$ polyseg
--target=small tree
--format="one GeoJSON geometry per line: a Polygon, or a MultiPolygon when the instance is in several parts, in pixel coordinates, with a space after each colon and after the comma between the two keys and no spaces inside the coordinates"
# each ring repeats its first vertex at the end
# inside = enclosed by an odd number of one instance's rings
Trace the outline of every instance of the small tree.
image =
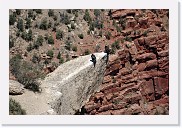
{"type": "Polygon", "coordinates": [[[41,35],[39,35],[36,41],[40,47],[41,45],[42,47],[42,44],[44,40],[43,36],[41,35]]]}
{"type": "Polygon", "coordinates": [[[9,25],[14,25],[14,24],[16,21],[16,16],[14,14],[10,14],[12,15],[9,15],[9,25]]]}
{"type": "Polygon", "coordinates": [[[94,9],[94,14],[96,17],[100,16],[101,11],[99,10],[101,9],[94,9]]]}
{"type": "Polygon", "coordinates": [[[27,41],[31,41],[32,39],[32,30],[30,29],[27,34],[26,39],[27,41]]]}
{"type": "Polygon", "coordinates": [[[65,48],[70,51],[71,49],[71,42],[67,40],[66,43],[65,48]]]}
{"type": "Polygon", "coordinates": [[[27,17],[26,22],[25,28],[27,29],[31,27],[31,20],[32,19],[28,18],[27,17]]]}
{"type": "Polygon", "coordinates": [[[47,30],[48,26],[47,24],[47,20],[45,19],[44,18],[41,22],[40,26],[38,27],[43,30],[47,30]]]}
{"type": "Polygon", "coordinates": [[[84,17],[83,17],[85,21],[86,21],[90,24],[92,20],[89,13],[87,9],[86,9],[84,17]]]}
{"type": "Polygon", "coordinates": [[[63,31],[58,30],[56,33],[56,39],[60,39],[63,38],[63,31]]]}
{"type": "Polygon", "coordinates": [[[24,29],[23,20],[21,19],[19,19],[17,25],[17,27],[22,33],[24,29]]]}
{"type": "Polygon", "coordinates": [[[21,9],[16,9],[16,14],[19,15],[21,14],[21,9]]]}
{"type": "Polygon", "coordinates": [[[57,59],[60,59],[61,57],[60,51],[57,56],[57,59]]]}
{"type": "Polygon", "coordinates": [[[75,29],[75,27],[74,23],[71,23],[71,29],[75,29]]]}
{"type": "Polygon", "coordinates": [[[28,48],[27,46],[27,51],[30,52],[33,48],[32,43],[29,43],[28,48]]]}
{"type": "Polygon", "coordinates": [[[28,11],[28,16],[29,18],[33,18],[33,10],[31,9],[29,10],[28,11]]]}
{"type": "Polygon", "coordinates": [[[44,35],[44,39],[47,40],[48,40],[49,35],[47,33],[44,35]]]}
{"type": "Polygon", "coordinates": [[[60,64],[64,63],[64,58],[62,57],[60,57],[59,62],[60,63],[62,63],[60,64]]]}
{"type": "Polygon", "coordinates": [[[111,36],[111,33],[108,31],[105,36],[106,36],[106,39],[110,40],[111,36]]]}
{"type": "Polygon", "coordinates": [[[9,37],[9,49],[13,47],[14,47],[14,40],[10,35],[9,37]]]}
{"type": "Polygon", "coordinates": [[[21,36],[25,41],[27,38],[27,33],[24,31],[21,36]]]}
{"type": "Polygon", "coordinates": [[[48,28],[51,28],[52,27],[52,23],[53,22],[49,21],[48,26],[48,28]]]}
{"type": "Polygon", "coordinates": [[[48,15],[49,17],[54,16],[54,10],[50,9],[49,8],[48,15]]]}
{"type": "Polygon", "coordinates": [[[32,11],[34,11],[38,14],[42,14],[42,9],[35,9],[32,11]]]}
{"type": "Polygon", "coordinates": [[[48,56],[52,59],[54,54],[55,53],[51,50],[50,49],[47,53],[47,57],[48,56]]]}
{"type": "Polygon", "coordinates": [[[52,36],[49,36],[48,40],[48,44],[54,44],[54,40],[52,36]]]}

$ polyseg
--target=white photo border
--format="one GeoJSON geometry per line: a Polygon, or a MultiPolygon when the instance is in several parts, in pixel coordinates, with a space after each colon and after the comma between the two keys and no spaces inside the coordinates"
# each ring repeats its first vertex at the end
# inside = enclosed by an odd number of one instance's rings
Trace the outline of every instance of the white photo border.
{"type": "Polygon", "coordinates": [[[5,125],[31,125],[35,124],[42,125],[179,125],[179,80],[178,76],[179,72],[178,57],[179,59],[178,50],[178,5],[178,1],[174,0],[137,0],[106,0],[102,1],[96,0],[89,1],[85,0],[43,0],[11,0],[7,1],[5,0],[1,0],[0,9],[0,14],[2,17],[0,21],[0,30],[1,41],[0,54],[1,58],[0,65],[0,79],[1,83],[0,88],[0,122],[5,125]],[[9,53],[9,47],[8,43],[9,39],[9,9],[36,9],[34,8],[41,9],[169,9],[169,91],[169,115],[9,115],[9,53]]]}

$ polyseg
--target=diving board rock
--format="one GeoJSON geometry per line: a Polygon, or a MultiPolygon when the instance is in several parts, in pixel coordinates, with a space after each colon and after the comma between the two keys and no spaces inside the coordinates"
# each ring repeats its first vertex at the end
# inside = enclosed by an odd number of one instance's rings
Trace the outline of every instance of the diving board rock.
{"type": "Polygon", "coordinates": [[[106,54],[104,53],[95,53],[94,55],[96,56],[97,60],[95,67],[94,66],[92,62],[90,61],[91,59],[90,55],[84,56],[79,57],[73,60],[67,62],[59,66],[56,70],[49,74],[47,76],[42,82],[41,86],[43,90],[41,91],[46,94],[45,97],[47,103],[49,107],[49,110],[42,114],[68,115],[70,115],[75,114],[87,101],[94,92],[99,91],[99,85],[102,83],[106,66],[106,54]]]}

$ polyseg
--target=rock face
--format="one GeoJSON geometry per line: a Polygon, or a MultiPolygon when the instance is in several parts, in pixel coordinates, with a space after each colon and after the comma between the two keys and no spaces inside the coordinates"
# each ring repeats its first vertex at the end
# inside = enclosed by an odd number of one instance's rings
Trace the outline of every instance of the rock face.
{"type": "Polygon", "coordinates": [[[13,80],[9,80],[9,94],[12,95],[20,95],[24,93],[24,86],[18,82],[13,80]]]}
{"type": "MultiPolygon", "coordinates": [[[[114,58],[111,55],[106,71],[103,83],[101,84],[102,89],[91,96],[91,97],[84,107],[85,111],[84,114],[93,115],[97,114],[100,115],[138,115],[169,114],[169,50],[169,40],[168,31],[164,31],[160,28],[162,23],[163,22],[156,22],[159,20],[151,18],[157,16],[153,15],[147,17],[141,18],[137,22],[140,27],[134,26],[126,26],[126,28],[134,28],[133,30],[137,32],[133,35],[131,33],[127,36],[133,38],[133,41],[125,41],[120,45],[123,49],[118,51],[114,58]],[[138,31],[143,31],[145,36],[138,35],[138,31]],[[158,32],[149,32],[150,28],[155,30],[158,32]],[[161,30],[160,32],[159,27],[161,30]]],[[[112,17],[117,20],[121,17],[125,18],[133,16],[137,19],[136,17],[139,12],[131,10],[116,10],[112,12],[112,17]]],[[[159,12],[159,15],[165,14],[165,12],[159,12]]],[[[154,13],[148,10],[148,13],[154,14],[154,13]]]]}

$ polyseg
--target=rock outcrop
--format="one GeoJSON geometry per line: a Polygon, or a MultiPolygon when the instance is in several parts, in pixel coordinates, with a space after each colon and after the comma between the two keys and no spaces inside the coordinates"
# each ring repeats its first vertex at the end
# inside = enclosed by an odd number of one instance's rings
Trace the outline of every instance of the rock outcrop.
{"type": "Polygon", "coordinates": [[[46,78],[42,81],[40,86],[42,90],[43,91],[39,94],[34,94],[35,96],[34,97],[31,92],[29,95],[27,90],[26,96],[18,97],[11,97],[20,103],[22,107],[26,110],[27,114],[41,115],[46,114],[53,115],[51,114],[58,115],[72,115],[77,113],[82,107],[87,102],[91,95],[100,89],[99,87],[102,82],[106,68],[106,53],[95,53],[96,58],[97,62],[94,68],[93,62],[89,61],[91,60],[91,56],[89,55],[85,56],[81,56],[73,60],[67,62],[61,65],[54,71],[46,76],[46,78]],[[21,98],[28,98],[26,101],[21,98]],[[31,101],[32,102],[27,102],[27,100],[31,101]]]}
{"type": "Polygon", "coordinates": [[[12,95],[20,95],[24,93],[24,86],[18,82],[13,80],[9,80],[9,94],[12,95]]]}

